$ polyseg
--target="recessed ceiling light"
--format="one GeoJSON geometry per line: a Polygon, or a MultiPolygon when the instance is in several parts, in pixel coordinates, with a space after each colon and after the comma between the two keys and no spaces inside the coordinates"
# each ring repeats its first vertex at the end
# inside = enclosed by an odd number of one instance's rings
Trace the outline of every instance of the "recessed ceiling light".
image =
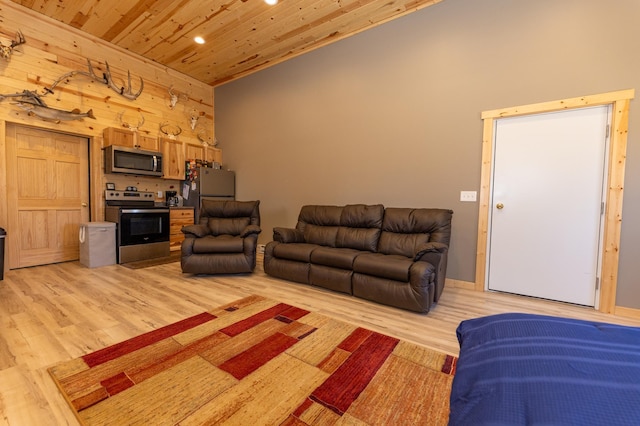
{"type": "Polygon", "coordinates": [[[278,0],[263,0],[269,5],[274,5],[278,3],[278,0]]]}
{"type": "Polygon", "coordinates": [[[202,37],[198,36],[197,35],[194,39],[195,42],[199,44],[204,44],[205,42],[205,41],[202,37]]]}

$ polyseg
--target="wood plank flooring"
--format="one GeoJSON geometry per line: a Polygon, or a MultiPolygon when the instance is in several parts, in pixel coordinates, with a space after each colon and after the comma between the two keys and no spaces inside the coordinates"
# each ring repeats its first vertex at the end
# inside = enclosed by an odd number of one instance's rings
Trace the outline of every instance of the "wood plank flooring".
{"type": "Polygon", "coordinates": [[[181,273],[179,263],[175,263],[134,270],[117,265],[89,269],[76,262],[5,271],[5,280],[0,282],[0,425],[78,425],[76,420],[46,371],[48,367],[61,361],[71,359],[251,294],[257,294],[301,307],[419,344],[453,354],[459,353],[455,332],[460,320],[503,312],[528,312],[612,322],[640,326],[640,321],[603,314],[588,308],[496,293],[483,293],[447,286],[440,301],[427,315],[411,313],[312,287],[265,276],[260,261],[254,274],[241,276],[196,276],[181,273]]]}

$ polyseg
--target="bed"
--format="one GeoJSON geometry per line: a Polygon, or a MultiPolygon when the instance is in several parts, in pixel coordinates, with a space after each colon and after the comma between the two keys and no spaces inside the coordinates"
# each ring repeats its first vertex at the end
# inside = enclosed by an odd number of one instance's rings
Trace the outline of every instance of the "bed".
{"type": "Polygon", "coordinates": [[[514,313],[479,318],[461,322],[457,330],[460,352],[451,392],[449,425],[640,425],[640,328],[556,317],[514,313]]]}

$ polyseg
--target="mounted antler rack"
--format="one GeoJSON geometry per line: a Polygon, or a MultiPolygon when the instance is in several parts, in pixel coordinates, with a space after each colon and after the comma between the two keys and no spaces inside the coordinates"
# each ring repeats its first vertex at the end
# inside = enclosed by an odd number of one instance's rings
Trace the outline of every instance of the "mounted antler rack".
{"type": "Polygon", "coordinates": [[[160,131],[164,134],[170,139],[172,140],[176,140],[178,135],[183,132],[182,131],[181,127],[177,125],[173,126],[168,123],[165,122],[160,124],[160,131]]]}
{"type": "Polygon", "coordinates": [[[8,61],[12,54],[15,47],[19,45],[24,44],[26,41],[23,35],[19,29],[16,34],[16,38],[11,40],[11,42],[9,46],[2,44],[0,46],[0,56],[1,56],[8,61]]]}
{"type": "Polygon", "coordinates": [[[201,129],[197,134],[197,139],[203,144],[201,145],[207,146],[216,147],[218,143],[217,139],[216,138],[211,136],[205,129],[201,129]]]}
{"type": "Polygon", "coordinates": [[[87,58],[88,72],[74,70],[64,74],[57,79],[51,86],[44,88],[45,93],[43,94],[53,93],[54,88],[61,82],[76,75],[84,75],[110,87],[114,91],[120,95],[132,101],[137,99],[143,91],[144,82],[141,76],[140,78],[140,88],[137,93],[133,93],[131,81],[131,76],[130,71],[127,71],[128,79],[127,87],[118,87],[113,80],[109,65],[105,60],[106,72],[101,76],[96,75],[90,60],[87,58]]]}
{"type": "Polygon", "coordinates": [[[135,126],[123,120],[124,115],[125,111],[123,111],[118,114],[118,119],[122,126],[132,131],[138,131],[140,127],[144,124],[145,120],[145,119],[142,113],[140,113],[140,117],[141,119],[139,120],[137,125],[135,126]]]}
{"type": "Polygon", "coordinates": [[[176,105],[178,104],[179,100],[187,101],[189,100],[189,96],[187,94],[183,93],[175,93],[173,90],[173,86],[172,84],[168,90],[168,92],[170,96],[169,103],[169,107],[171,110],[175,109],[176,105]]]}

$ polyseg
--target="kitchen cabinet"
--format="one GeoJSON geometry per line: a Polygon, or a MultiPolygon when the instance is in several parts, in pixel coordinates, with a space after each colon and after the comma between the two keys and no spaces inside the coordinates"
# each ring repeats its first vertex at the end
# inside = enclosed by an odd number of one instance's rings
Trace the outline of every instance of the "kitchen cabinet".
{"type": "Polygon", "coordinates": [[[152,151],[158,151],[158,141],[156,137],[147,136],[127,129],[110,127],[103,130],[103,135],[104,147],[113,145],[152,151]]]}
{"type": "Polygon", "coordinates": [[[159,151],[159,147],[158,138],[149,136],[142,135],[138,133],[135,133],[135,136],[137,136],[137,141],[134,147],[144,150],[153,151],[159,151]]]}
{"type": "Polygon", "coordinates": [[[185,176],[185,157],[184,146],[182,142],[174,139],[166,138],[160,138],[161,151],[163,155],[163,178],[167,179],[184,180],[185,176]]]}
{"type": "Polygon", "coordinates": [[[222,164],[222,150],[217,148],[209,147],[205,150],[205,160],[207,160],[211,165],[211,163],[216,162],[220,164],[222,164]]]}
{"type": "Polygon", "coordinates": [[[184,180],[185,176],[185,160],[199,159],[208,161],[210,168],[214,162],[222,164],[222,150],[214,147],[204,145],[198,142],[180,141],[176,139],[164,138],[159,138],[160,145],[160,149],[163,155],[163,178],[168,179],[184,180]]]}
{"type": "Polygon", "coordinates": [[[183,226],[194,224],[194,209],[191,207],[172,207],[170,210],[170,251],[176,251],[181,249],[181,245],[185,235],[181,232],[183,226]]]}
{"type": "Polygon", "coordinates": [[[185,159],[188,160],[197,159],[204,160],[210,163],[217,162],[222,164],[222,150],[210,146],[206,146],[200,143],[185,142],[185,159]]]}
{"type": "Polygon", "coordinates": [[[198,159],[205,159],[205,146],[200,143],[185,142],[184,147],[185,145],[185,160],[198,159]]]}

